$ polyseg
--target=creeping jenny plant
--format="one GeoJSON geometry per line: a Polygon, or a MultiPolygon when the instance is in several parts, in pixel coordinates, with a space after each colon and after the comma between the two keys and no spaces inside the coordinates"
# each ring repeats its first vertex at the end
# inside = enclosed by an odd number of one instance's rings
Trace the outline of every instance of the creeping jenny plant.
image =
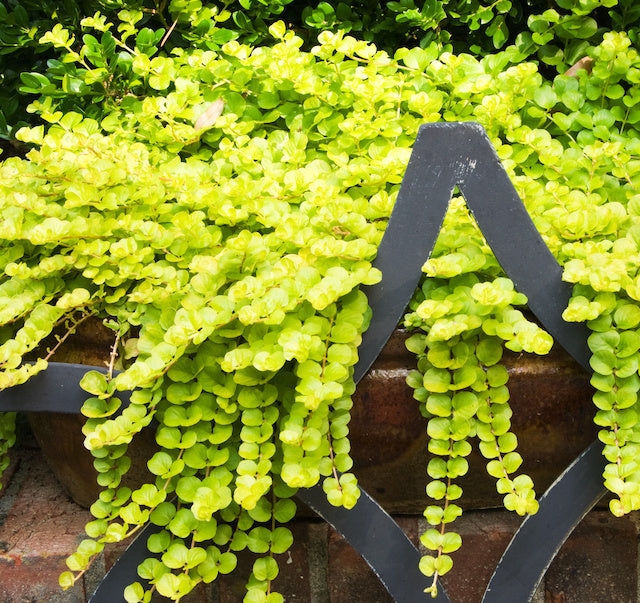
{"type": "MultiPolygon", "coordinates": [[[[514,48],[480,59],[431,47],[398,50],[394,56],[344,34],[324,32],[311,52],[301,51],[302,40],[279,22],[269,28],[275,44],[254,48],[232,41],[215,50],[194,46],[157,54],[159,40],[133,34],[142,15],[124,11],[116,26],[97,15],[84,22],[89,33],[81,45],[59,26],[44,36],[83,80],[104,90],[105,112],[96,119],[60,108],[61,97],[51,92],[30,105],[47,124],[19,131],[19,138],[33,147],[26,159],[9,158],[0,165],[0,261],[4,274],[0,283],[0,388],[11,387],[43,369],[55,350],[43,350],[35,364],[23,362],[56,327],[70,330],[91,315],[113,329],[114,351],[107,376],[92,370],[83,378],[86,447],[92,451],[103,491],[90,509],[95,518],[61,578],[62,587],[72,586],[104,546],[136,533],[148,520],[164,528],[148,540],[149,550],[161,556],[145,560],[137,571],[149,584],[134,583],[125,590],[126,601],[148,601],[154,591],[177,601],[201,582],[235,570],[237,552],[247,548],[256,554],[245,601],[281,601],[272,583],[278,574],[277,556],[289,549],[295,490],[321,482],[331,503],[352,508],[359,494],[349,454],[348,425],[357,348],[370,315],[361,286],[381,279],[371,263],[391,212],[418,128],[423,122],[473,120],[484,125],[541,234],[576,288],[564,318],[587,322],[592,331],[594,400],[608,464],[604,481],[615,495],[610,508],[618,515],[640,508],[638,389],[640,225],[639,179],[640,59],[625,34],[609,32],[590,52],[594,69],[548,82],[514,48]],[[156,479],[133,490],[119,485],[129,466],[127,443],[154,419],[159,450],[146,463],[156,479]],[[120,412],[119,391],[135,389],[131,405],[120,412]]],[[[461,513],[456,479],[467,472],[472,442],[477,441],[506,507],[522,515],[537,509],[531,478],[519,471],[522,462],[510,424],[508,376],[500,361],[504,349],[546,354],[553,339],[523,314],[526,299],[505,277],[459,197],[454,199],[433,255],[424,265],[425,278],[405,316],[404,325],[415,331],[406,344],[418,357],[418,369],[408,377],[425,418],[429,452],[426,517],[432,527],[420,538],[429,551],[420,568],[435,580],[453,566],[450,554],[462,545],[452,523],[461,513]]],[[[1,416],[3,453],[13,440],[13,415],[1,416]]]]}

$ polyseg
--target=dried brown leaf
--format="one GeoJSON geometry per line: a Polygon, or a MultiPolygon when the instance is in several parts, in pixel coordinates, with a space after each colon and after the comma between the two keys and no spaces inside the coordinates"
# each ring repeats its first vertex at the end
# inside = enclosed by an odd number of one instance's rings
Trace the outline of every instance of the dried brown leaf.
{"type": "Polygon", "coordinates": [[[197,120],[194,126],[196,130],[204,129],[213,126],[222,113],[224,107],[224,103],[220,98],[210,104],[203,113],[197,120]]]}
{"type": "Polygon", "coordinates": [[[569,76],[577,76],[577,74],[580,69],[584,69],[590,74],[595,60],[588,56],[584,57],[578,61],[563,74],[569,76]]]}

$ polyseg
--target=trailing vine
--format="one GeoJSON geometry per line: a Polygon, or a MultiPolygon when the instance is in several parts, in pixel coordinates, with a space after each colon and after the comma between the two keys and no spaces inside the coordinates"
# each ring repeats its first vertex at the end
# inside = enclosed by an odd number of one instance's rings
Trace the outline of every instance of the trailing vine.
{"type": "Polygon", "coordinates": [[[446,529],[463,511],[455,502],[462,494],[462,489],[454,481],[468,472],[467,457],[472,449],[469,439],[477,437],[481,453],[488,459],[487,472],[496,479],[497,492],[504,495],[504,507],[521,515],[536,513],[537,505],[531,479],[525,474],[512,478],[523,462],[517,451],[517,437],[511,430],[507,369],[498,364],[502,357],[503,343],[513,349],[545,354],[551,348],[551,338],[525,318],[512,304],[525,303],[525,297],[515,292],[510,280],[500,277],[492,281],[480,282],[475,275],[466,274],[444,281],[433,279],[425,281],[421,293],[412,305],[416,310],[405,316],[405,325],[420,328],[424,333],[413,335],[407,342],[407,348],[418,356],[418,370],[409,375],[408,382],[415,390],[414,396],[421,404],[422,413],[427,418],[428,450],[434,456],[428,463],[427,472],[432,481],[425,487],[429,497],[440,504],[426,507],[425,517],[432,527],[421,536],[422,544],[434,554],[422,557],[421,571],[434,579],[431,590],[435,595],[437,578],[451,569],[453,563],[449,554],[461,546],[460,536],[446,529]]]}
{"type": "MultiPolygon", "coordinates": [[[[616,515],[640,508],[638,453],[638,305],[640,144],[637,130],[640,60],[628,34],[609,31],[586,51],[592,68],[546,80],[517,44],[478,59],[436,43],[390,53],[340,32],[321,32],[313,49],[302,51],[304,41],[279,21],[269,26],[270,44],[254,47],[232,39],[212,42],[193,20],[193,45],[170,45],[165,31],[148,29],[142,9],[84,18],[82,40],[58,23],[40,41],[58,56],[44,74],[23,76],[25,92],[39,95],[28,107],[44,124],[19,130],[17,137],[31,149],[26,158],[9,157],[0,166],[0,388],[12,387],[44,369],[54,350],[40,345],[62,324],[68,332],[88,316],[100,318],[114,333],[108,375],[90,370],[83,379],[86,447],[92,452],[102,492],[91,508],[94,518],[60,582],[72,586],[103,548],[138,531],[148,520],[163,528],[147,542],[152,554],[138,569],[149,589],[136,582],[125,590],[126,601],[150,601],[153,591],[177,601],[199,584],[235,570],[237,552],[248,549],[257,555],[247,586],[246,602],[283,600],[275,589],[279,556],[290,547],[295,490],[321,482],[330,502],[350,508],[358,503],[357,481],[352,469],[348,432],[357,348],[370,317],[362,286],[381,279],[371,265],[396,197],[417,131],[422,122],[472,120],[483,124],[540,232],[576,289],[564,318],[589,324],[597,422],[608,462],[604,483],[619,496],[610,505],[616,515]],[[158,451],[146,461],[154,479],[133,489],[120,485],[129,468],[128,443],[154,421],[158,451]],[[122,408],[119,391],[134,390],[129,407],[122,408]]],[[[429,551],[420,569],[435,580],[452,568],[451,555],[462,544],[453,522],[461,514],[459,478],[468,471],[467,459],[475,439],[507,508],[521,515],[536,512],[535,494],[511,429],[507,371],[500,363],[504,349],[545,355],[554,342],[525,312],[526,299],[503,274],[459,196],[455,197],[403,324],[414,332],[406,344],[419,360],[408,380],[424,415],[429,452],[426,518],[431,527],[420,539],[429,551]]],[[[14,438],[12,414],[0,418],[1,463],[14,438]]],[[[548,12],[536,27],[540,36],[567,23],[548,12]]]]}

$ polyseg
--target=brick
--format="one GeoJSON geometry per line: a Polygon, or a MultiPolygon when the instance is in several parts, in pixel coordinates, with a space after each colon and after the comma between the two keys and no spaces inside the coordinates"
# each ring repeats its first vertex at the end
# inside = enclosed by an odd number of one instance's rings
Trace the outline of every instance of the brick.
{"type": "Polygon", "coordinates": [[[294,539],[294,543],[289,551],[281,555],[276,556],[280,572],[274,583],[274,590],[282,594],[287,602],[307,603],[311,600],[310,577],[310,557],[313,552],[315,535],[309,523],[296,522],[291,526],[294,539]]]}
{"type": "Polygon", "coordinates": [[[45,554],[67,554],[74,551],[80,537],[84,532],[84,524],[92,518],[90,513],[74,504],[61,490],[59,485],[45,464],[34,453],[28,453],[21,459],[21,463],[25,463],[25,479],[0,530],[0,541],[5,554],[14,558],[30,558],[45,554]]]}
{"type": "Polygon", "coordinates": [[[629,517],[615,518],[607,511],[592,511],[578,526],[561,549],[548,570],[545,579],[545,603],[578,603],[606,601],[608,603],[636,603],[638,599],[637,590],[637,529],[634,519],[629,517]]]}
{"type": "Polygon", "coordinates": [[[109,571],[121,555],[133,540],[134,536],[131,537],[121,542],[108,545],[103,552],[104,560],[104,565],[105,571],[109,571]]]}
{"type": "Polygon", "coordinates": [[[329,603],[350,603],[354,601],[365,601],[373,603],[389,603],[393,600],[360,555],[335,532],[330,529],[329,538],[329,603]]]}
{"type": "Polygon", "coordinates": [[[253,555],[246,551],[236,552],[238,559],[238,565],[232,574],[217,578],[219,590],[220,603],[234,603],[242,600],[246,592],[246,583],[249,576],[254,559],[253,555]]]}
{"type": "MultiPolygon", "coordinates": [[[[373,571],[359,554],[334,530],[330,528],[328,546],[329,564],[328,568],[329,582],[329,603],[351,603],[355,601],[365,601],[372,603],[387,603],[393,600],[373,571]]],[[[418,536],[417,518],[410,517],[396,518],[401,528],[415,544],[418,536]]]]}
{"type": "Polygon", "coordinates": [[[503,552],[520,524],[521,518],[505,511],[497,510],[465,512],[450,528],[462,536],[462,547],[451,555],[454,564],[452,570],[442,578],[442,583],[452,601],[456,603],[477,603],[481,600],[487,585],[503,552]]]}
{"type": "Polygon", "coordinates": [[[0,558],[0,582],[2,586],[1,603],[85,603],[85,594],[82,581],[77,582],[74,587],[63,592],[58,583],[58,575],[67,569],[62,555],[41,556],[28,558],[12,558],[3,554],[0,558]]]}
{"type": "MultiPolygon", "coordinates": [[[[282,594],[287,602],[303,602],[307,603],[314,600],[311,589],[310,573],[317,555],[317,550],[324,547],[318,540],[323,538],[322,533],[318,531],[316,522],[294,522],[290,527],[294,537],[294,542],[289,551],[275,556],[279,566],[279,575],[273,582],[273,590],[282,594]]],[[[246,583],[255,559],[260,556],[246,550],[238,553],[238,569],[231,575],[219,577],[219,589],[220,603],[235,603],[242,600],[246,592],[246,583]]]]}
{"type": "Polygon", "coordinates": [[[328,585],[328,537],[329,527],[324,521],[319,521],[314,523],[308,523],[307,528],[309,532],[308,550],[309,554],[308,560],[309,568],[310,592],[311,590],[310,603],[325,603],[329,600],[328,585]]]}
{"type": "MultiPolygon", "coordinates": [[[[89,514],[68,499],[36,450],[28,447],[18,450],[18,465],[9,486],[0,496],[0,506],[5,505],[5,518],[0,528],[1,549],[0,560],[0,603],[80,603],[87,600],[104,574],[128,543],[123,543],[110,547],[81,582],[69,591],[62,592],[57,584],[59,573],[65,569],[64,560],[75,548],[89,514]]],[[[615,519],[607,511],[594,511],[587,516],[567,542],[547,573],[544,589],[536,597],[537,603],[589,603],[597,601],[616,603],[637,603],[637,533],[635,517],[615,519]]],[[[374,574],[358,554],[334,531],[318,520],[298,521],[293,522],[294,542],[291,552],[280,556],[281,574],[273,585],[287,600],[315,603],[350,603],[358,601],[386,603],[392,600],[374,574]]],[[[463,539],[463,548],[454,554],[454,569],[442,580],[451,599],[455,603],[478,603],[503,551],[520,522],[520,518],[503,510],[467,511],[455,524],[463,539]]],[[[240,576],[222,578],[220,584],[200,585],[183,603],[238,603],[244,596],[244,586],[254,557],[243,552],[240,556],[240,576]]],[[[424,525],[418,525],[418,516],[397,518],[400,525],[415,543],[424,525]]],[[[164,598],[156,596],[153,603],[165,602],[164,598]]]]}
{"type": "Polygon", "coordinates": [[[9,486],[18,466],[18,459],[16,454],[12,450],[9,454],[9,465],[4,471],[0,479],[0,496],[9,486]]]}
{"type": "Polygon", "coordinates": [[[58,584],[59,573],[66,570],[65,558],[74,551],[80,537],[84,532],[84,526],[90,515],[69,500],[41,458],[34,450],[20,450],[18,474],[13,476],[17,492],[10,493],[11,487],[4,494],[11,497],[11,508],[7,510],[0,531],[0,582],[3,588],[2,603],[64,602],[73,603],[85,601],[84,583],[80,580],[72,589],[63,592],[58,584]]]}
{"type": "Polygon", "coordinates": [[[371,369],[359,383],[354,398],[350,428],[351,455],[354,462],[354,469],[360,484],[391,513],[412,513],[426,505],[425,483],[415,477],[426,475],[427,455],[426,420],[421,416],[418,403],[413,399],[413,390],[406,384],[406,377],[415,365],[415,360],[408,356],[400,334],[396,332],[371,369]]]}

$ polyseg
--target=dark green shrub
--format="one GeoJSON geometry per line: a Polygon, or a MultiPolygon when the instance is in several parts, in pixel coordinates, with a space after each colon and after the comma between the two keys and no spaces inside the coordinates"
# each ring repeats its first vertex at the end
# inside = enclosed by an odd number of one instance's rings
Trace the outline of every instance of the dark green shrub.
{"type": "MultiPolygon", "coordinates": [[[[73,110],[96,117],[102,106],[130,92],[140,95],[155,94],[153,90],[137,88],[131,74],[126,49],[113,47],[112,35],[93,31],[96,11],[116,27],[122,27],[128,45],[135,44],[148,55],[169,55],[174,48],[196,47],[213,51],[232,39],[251,44],[269,44],[268,26],[281,17],[304,41],[304,49],[311,50],[322,30],[343,31],[370,42],[392,54],[400,47],[427,46],[434,44],[442,50],[483,56],[512,46],[518,50],[512,60],[535,59],[541,61],[541,72],[549,80],[589,54],[589,49],[600,43],[605,31],[625,31],[635,45],[640,8],[631,0],[564,0],[549,8],[547,1],[495,2],[472,0],[428,1],[421,5],[409,0],[398,2],[279,2],[231,2],[224,5],[183,0],[164,1],[85,0],[81,2],[7,2],[0,5],[0,70],[3,86],[0,95],[0,137],[6,138],[23,123],[35,123],[25,110],[34,93],[54,98],[63,110],[73,110]],[[56,24],[69,32],[70,46],[56,48],[40,43],[40,38],[56,24]],[[69,50],[82,55],[83,61],[66,64],[62,58],[69,50]]],[[[123,39],[114,29],[111,33],[118,39],[123,39]]]]}

